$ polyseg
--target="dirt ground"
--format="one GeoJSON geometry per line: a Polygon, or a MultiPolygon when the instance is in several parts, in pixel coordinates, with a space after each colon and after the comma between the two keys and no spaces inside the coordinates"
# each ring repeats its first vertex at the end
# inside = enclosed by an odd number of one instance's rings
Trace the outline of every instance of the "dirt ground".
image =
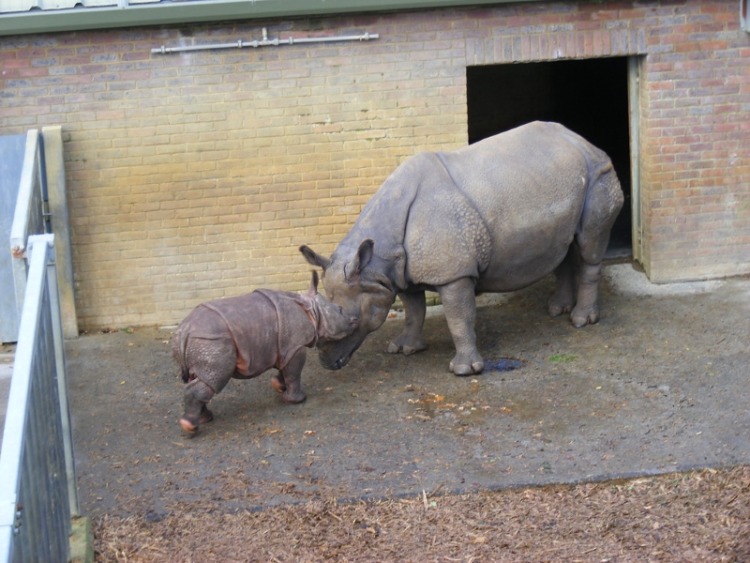
{"type": "Polygon", "coordinates": [[[453,345],[438,307],[426,322],[429,350],[408,358],[382,352],[403,323],[398,317],[370,336],[347,367],[334,373],[322,369],[311,352],[303,380],[309,401],[301,405],[283,405],[265,377],[232,383],[210,404],[216,418],[191,439],[180,434],[181,385],[168,348],[169,329],[131,328],[84,336],[66,345],[82,512],[94,519],[98,561],[545,561],[550,560],[613,561],[750,561],[750,426],[747,381],[750,365],[750,278],[655,287],[627,263],[606,267],[600,324],[579,330],[544,313],[551,279],[505,297],[479,310],[477,324],[480,349],[492,366],[514,359],[521,367],[512,371],[488,370],[480,376],[459,379],[447,371],[453,345]]]}
{"type": "Polygon", "coordinates": [[[724,471],[708,471],[576,486],[550,486],[458,495],[413,497],[341,504],[332,499],[251,512],[228,513],[215,506],[180,505],[160,519],[103,516],[97,520],[96,534],[99,561],[270,561],[297,562],[320,561],[366,561],[453,562],[586,561],[597,562],[664,561],[677,562],[748,561],[750,557],[750,467],[724,471]]]}

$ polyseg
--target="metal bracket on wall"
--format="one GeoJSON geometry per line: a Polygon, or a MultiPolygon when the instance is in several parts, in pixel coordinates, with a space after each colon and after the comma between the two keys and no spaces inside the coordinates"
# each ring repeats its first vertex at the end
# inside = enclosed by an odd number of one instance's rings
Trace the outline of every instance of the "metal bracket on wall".
{"type": "Polygon", "coordinates": [[[345,42],[348,41],[367,41],[379,38],[379,34],[366,33],[359,35],[333,36],[327,37],[307,37],[297,38],[289,37],[285,39],[268,39],[266,27],[262,28],[262,40],[247,41],[239,40],[235,42],[214,44],[206,44],[172,47],[163,46],[151,49],[151,54],[165,54],[182,52],[236,48],[245,48],[249,47],[254,48],[274,46],[315,43],[345,42]]]}

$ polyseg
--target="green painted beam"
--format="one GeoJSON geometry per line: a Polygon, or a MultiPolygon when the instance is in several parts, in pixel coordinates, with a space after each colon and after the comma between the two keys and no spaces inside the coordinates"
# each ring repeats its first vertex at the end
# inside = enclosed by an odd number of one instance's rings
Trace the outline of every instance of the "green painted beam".
{"type": "MultiPolygon", "coordinates": [[[[320,16],[349,13],[380,12],[508,3],[515,0],[200,0],[188,1],[133,5],[125,7],[99,8],[78,7],[66,10],[34,10],[0,15],[0,36],[19,35],[128,27],[151,26],[244,19],[283,18],[303,16],[320,16]]],[[[519,0],[528,2],[537,0],[519,0]]]]}

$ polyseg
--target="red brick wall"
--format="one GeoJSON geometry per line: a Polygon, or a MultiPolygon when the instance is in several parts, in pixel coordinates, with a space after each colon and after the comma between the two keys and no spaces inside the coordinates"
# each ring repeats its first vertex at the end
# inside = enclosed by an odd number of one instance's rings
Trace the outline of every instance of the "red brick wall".
{"type": "Polygon", "coordinates": [[[10,134],[49,124],[63,124],[67,182],[70,197],[79,320],[84,328],[177,322],[199,301],[265,286],[296,290],[305,288],[310,270],[296,250],[303,242],[329,253],[357,216],[363,204],[399,161],[420,150],[453,148],[467,143],[466,65],[623,55],[642,55],[640,115],[640,163],[643,263],[653,281],[672,281],[750,273],[750,35],[741,31],[736,0],[703,2],[601,3],[536,3],[485,8],[282,21],[262,21],[0,38],[0,133],[10,134]],[[219,43],[260,38],[263,26],[271,37],[379,33],[379,41],[318,44],[152,56],[150,48],[195,43],[219,43]]]}
{"type": "Polygon", "coordinates": [[[648,35],[649,41],[643,81],[642,128],[643,207],[648,270],[653,281],[691,280],[750,272],[750,96],[750,35],[739,30],[738,7],[729,2],[701,3],[696,6],[688,2],[664,13],[649,13],[645,22],[654,28],[648,35]]]}

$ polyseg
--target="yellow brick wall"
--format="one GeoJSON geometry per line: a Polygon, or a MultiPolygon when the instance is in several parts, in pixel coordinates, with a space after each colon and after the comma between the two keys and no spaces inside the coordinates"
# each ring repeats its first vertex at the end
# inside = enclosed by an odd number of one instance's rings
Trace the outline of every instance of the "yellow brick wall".
{"type": "Polygon", "coordinates": [[[261,37],[260,23],[195,27],[187,39],[177,29],[86,33],[72,42],[59,38],[45,51],[76,78],[77,97],[62,96],[68,183],[70,193],[79,319],[84,328],[178,322],[197,302],[266,287],[301,291],[308,286],[310,269],[297,250],[300,244],[314,244],[317,250],[329,253],[348,229],[371,194],[401,160],[419,150],[466,144],[465,73],[459,41],[438,38],[448,23],[444,18],[435,29],[420,31],[375,18],[356,24],[346,20],[284,24],[265,22],[270,36],[340,35],[361,32],[382,33],[381,41],[151,55],[150,48],[196,40],[213,43],[261,37]],[[420,45],[434,43],[428,65],[421,51],[403,52],[418,31],[420,45]]]}
{"type": "Polygon", "coordinates": [[[308,285],[310,269],[296,250],[301,243],[327,254],[345,234],[372,193],[402,160],[420,150],[456,148],[467,143],[466,65],[634,55],[643,57],[641,116],[641,186],[647,272],[662,281],[747,272],[750,249],[750,143],[746,120],[736,117],[750,105],[750,35],[738,29],[736,1],[714,0],[692,3],[662,2],[647,6],[612,3],[547,3],[284,21],[257,21],[0,38],[0,133],[13,134],[44,125],[62,124],[72,227],[78,318],[83,329],[177,323],[197,302],[266,287],[301,291],[308,285]],[[377,41],[203,51],[181,54],[150,54],[154,47],[259,39],[264,26],[270,38],[378,33],[377,41]]]}

